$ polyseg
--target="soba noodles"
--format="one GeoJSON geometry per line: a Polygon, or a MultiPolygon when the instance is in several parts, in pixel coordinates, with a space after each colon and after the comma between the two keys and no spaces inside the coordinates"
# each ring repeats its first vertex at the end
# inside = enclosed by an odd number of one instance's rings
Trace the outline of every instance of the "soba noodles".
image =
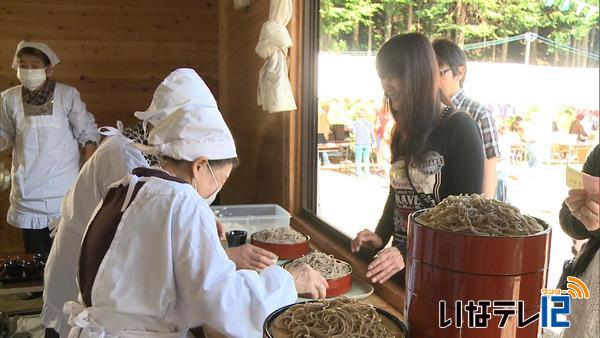
{"type": "Polygon", "coordinates": [[[280,315],[274,323],[274,327],[286,332],[287,336],[295,338],[322,337],[343,338],[347,337],[378,338],[393,338],[387,327],[382,323],[381,318],[374,307],[351,299],[343,298],[334,300],[293,305],[280,315]]]}
{"type": "Polygon", "coordinates": [[[482,195],[473,194],[471,195],[450,196],[440,202],[437,206],[422,213],[415,219],[420,223],[429,227],[458,233],[488,236],[525,236],[544,231],[544,227],[532,217],[520,214],[519,209],[506,203],[487,198],[482,195]]]}
{"type": "Polygon", "coordinates": [[[261,242],[273,244],[291,244],[303,242],[308,239],[302,234],[288,227],[279,227],[272,229],[268,229],[257,232],[253,235],[253,238],[261,242]]]}
{"type": "Polygon", "coordinates": [[[344,277],[352,272],[351,266],[347,263],[334,258],[333,255],[328,255],[324,253],[316,251],[294,260],[286,265],[286,269],[298,266],[304,263],[310,266],[322,275],[324,278],[329,280],[344,277]]]}

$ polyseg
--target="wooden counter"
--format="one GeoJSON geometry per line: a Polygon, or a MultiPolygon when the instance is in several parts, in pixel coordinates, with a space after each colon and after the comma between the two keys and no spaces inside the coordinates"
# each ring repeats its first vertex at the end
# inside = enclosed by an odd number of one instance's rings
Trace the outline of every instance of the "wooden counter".
{"type": "Polygon", "coordinates": [[[382,298],[376,294],[375,293],[364,299],[363,299],[359,301],[364,302],[385,310],[391,314],[397,317],[402,320],[404,320],[403,314],[399,312],[396,308],[392,307],[389,303],[382,298]]]}
{"type": "Polygon", "coordinates": [[[34,281],[15,283],[4,283],[0,282],[0,296],[5,295],[21,294],[25,293],[42,292],[43,290],[43,281],[34,281]]]}
{"type": "MultiPolygon", "coordinates": [[[[351,264],[353,268],[353,275],[357,278],[368,281],[366,277],[367,267],[367,262],[356,255],[350,252],[349,248],[347,248],[334,241],[317,226],[299,217],[293,217],[291,223],[292,226],[301,232],[310,236],[311,240],[311,246],[317,248],[321,251],[333,255],[337,258],[351,264]]],[[[392,313],[401,319],[404,318],[399,314],[403,312],[405,301],[406,290],[389,281],[382,284],[377,283],[372,285],[375,290],[373,295],[367,298],[367,302],[380,307],[392,313]],[[393,300],[392,304],[385,300],[393,300]]]]}
{"type": "MultiPolygon", "coordinates": [[[[385,300],[381,297],[374,291],[371,295],[367,297],[362,299],[358,299],[359,301],[373,305],[387,311],[402,320],[404,319],[403,315],[401,311],[385,300]]],[[[359,272],[354,272],[353,276],[367,282],[363,272],[362,276],[359,272]]],[[[323,252],[327,252],[328,251],[317,247],[311,243],[310,246],[311,249],[316,250],[323,252]]],[[[353,266],[354,271],[357,271],[357,269],[353,266]]],[[[399,289],[402,293],[405,290],[399,289]]],[[[377,285],[373,286],[378,289],[377,285]]],[[[367,283],[372,285],[372,283],[368,282],[367,283]]],[[[404,299],[402,297],[402,302],[404,299]]]]}

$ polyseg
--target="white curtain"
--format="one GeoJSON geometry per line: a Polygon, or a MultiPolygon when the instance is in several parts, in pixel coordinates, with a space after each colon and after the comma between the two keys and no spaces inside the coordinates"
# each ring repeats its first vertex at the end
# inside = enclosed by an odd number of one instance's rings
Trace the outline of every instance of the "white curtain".
{"type": "Polygon", "coordinates": [[[258,105],[262,106],[264,110],[271,113],[294,110],[297,108],[288,76],[287,50],[292,46],[292,41],[286,26],[290,20],[292,15],[292,0],[270,0],[270,4],[269,19],[263,24],[258,43],[255,50],[258,55],[266,60],[259,74],[258,91],[257,95],[258,105]]]}

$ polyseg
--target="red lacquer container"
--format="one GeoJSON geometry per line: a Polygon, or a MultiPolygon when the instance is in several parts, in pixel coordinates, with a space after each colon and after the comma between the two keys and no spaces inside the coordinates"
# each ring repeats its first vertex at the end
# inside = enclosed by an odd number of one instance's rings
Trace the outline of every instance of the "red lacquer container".
{"type": "Polygon", "coordinates": [[[251,244],[269,251],[277,255],[279,259],[293,259],[301,257],[308,253],[310,237],[305,234],[306,239],[305,241],[291,244],[276,244],[264,242],[255,239],[254,233],[251,237],[251,244]]]}
{"type": "Polygon", "coordinates": [[[500,316],[492,316],[487,328],[468,328],[466,320],[468,314],[463,310],[464,325],[460,329],[453,323],[449,328],[439,329],[439,300],[446,300],[446,317],[454,320],[455,302],[461,300],[465,305],[470,299],[476,302],[484,300],[524,300],[526,319],[540,310],[540,289],[546,286],[550,248],[551,230],[546,222],[536,219],[546,230],[539,233],[523,237],[497,237],[461,234],[431,228],[421,224],[415,220],[424,210],[409,215],[408,246],[406,261],[407,293],[405,314],[411,338],[429,337],[442,338],[500,338],[509,337],[514,338],[537,337],[539,326],[537,321],[524,328],[517,328],[517,316],[511,316],[503,329],[498,327],[500,316]]]}

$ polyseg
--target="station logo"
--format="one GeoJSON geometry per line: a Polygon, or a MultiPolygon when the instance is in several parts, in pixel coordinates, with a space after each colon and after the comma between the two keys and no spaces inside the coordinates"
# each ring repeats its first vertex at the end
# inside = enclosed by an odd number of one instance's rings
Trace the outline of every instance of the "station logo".
{"type": "Polygon", "coordinates": [[[439,301],[439,313],[438,322],[440,328],[447,328],[451,326],[458,328],[466,327],[471,328],[487,328],[492,316],[501,318],[497,326],[503,329],[510,317],[517,317],[517,327],[523,328],[540,319],[542,328],[552,327],[557,328],[571,327],[567,316],[571,314],[571,300],[587,300],[591,297],[589,289],[583,281],[576,277],[567,276],[567,289],[541,289],[540,312],[527,317],[525,313],[525,305],[523,300],[504,300],[456,301],[454,305],[454,316],[449,318],[447,314],[447,304],[445,300],[439,301]]]}

